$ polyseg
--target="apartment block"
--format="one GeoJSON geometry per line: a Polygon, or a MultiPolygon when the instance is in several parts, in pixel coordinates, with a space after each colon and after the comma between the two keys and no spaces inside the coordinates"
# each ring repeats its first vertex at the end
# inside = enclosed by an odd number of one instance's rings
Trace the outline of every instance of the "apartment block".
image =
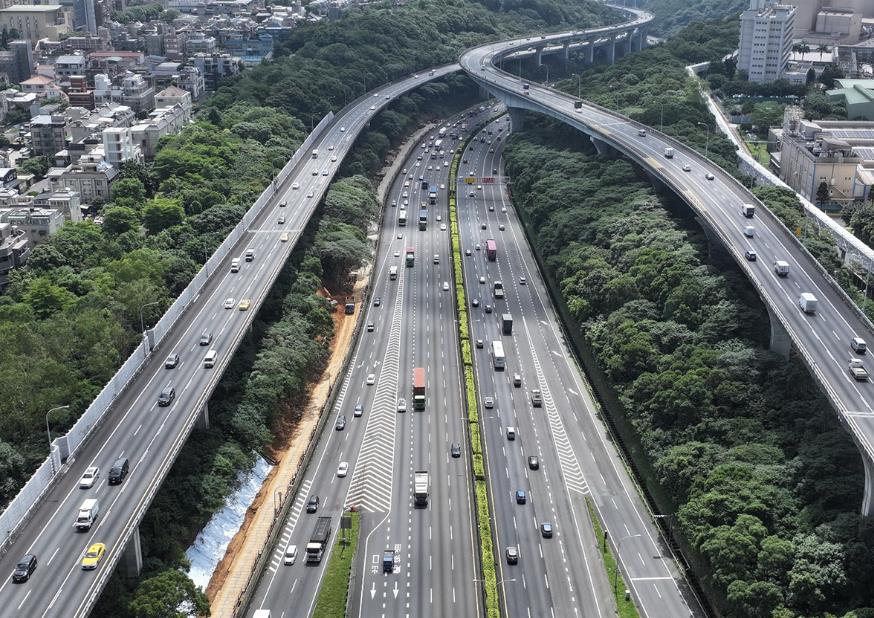
{"type": "Polygon", "coordinates": [[[31,122],[31,129],[32,153],[37,156],[53,156],[59,151],[66,147],[66,130],[67,118],[62,115],[43,115],[34,117],[31,122]]]}
{"type": "Polygon", "coordinates": [[[737,68],[746,72],[750,81],[759,82],[769,82],[780,78],[786,70],[791,50],[796,8],[790,5],[768,3],[764,0],[751,0],[749,9],[741,14],[740,43],[737,68]]]}

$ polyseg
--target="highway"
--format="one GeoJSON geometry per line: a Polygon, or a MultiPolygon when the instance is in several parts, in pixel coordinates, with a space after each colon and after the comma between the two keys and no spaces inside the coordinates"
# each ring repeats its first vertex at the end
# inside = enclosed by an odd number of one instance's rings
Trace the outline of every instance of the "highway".
{"type": "MultiPolygon", "coordinates": [[[[673,190],[700,215],[705,225],[738,263],[762,298],[770,313],[773,328],[788,333],[788,339],[799,351],[838,413],[840,420],[863,451],[866,468],[866,487],[861,509],[866,515],[874,510],[874,465],[874,390],[869,380],[857,381],[848,372],[849,359],[857,355],[850,347],[851,338],[858,336],[869,342],[874,341],[874,330],[847,298],[830,283],[821,267],[783,225],[756,200],[752,194],[731,176],[693,150],[651,129],[608,110],[586,103],[578,110],[574,109],[574,98],[546,87],[532,84],[527,95],[519,79],[496,68],[493,63],[501,55],[528,45],[527,39],[478,46],[464,54],[460,62],[465,71],[509,104],[545,113],[588,133],[634,160],[673,190]],[[800,295],[807,292],[818,298],[819,309],[813,314],[805,313],[799,305],[800,295]],[[777,259],[789,263],[789,276],[779,278],[773,266],[777,259]],[[758,204],[755,217],[747,220],[742,213],[743,203],[758,204]],[[665,156],[667,146],[676,150],[672,159],[665,156]],[[754,251],[758,259],[752,261],[746,257],[747,251],[754,251]],[[753,228],[749,238],[745,229],[748,225],[753,228]]],[[[638,20],[648,20],[648,13],[633,9],[624,9],[638,20]]],[[[544,44],[571,34],[546,35],[544,44]]]]}
{"type": "Polygon", "coordinates": [[[664,618],[691,615],[676,566],[665,553],[655,528],[597,415],[595,406],[561,332],[560,323],[508,194],[501,156],[510,128],[509,115],[491,123],[465,153],[459,173],[476,179],[475,184],[458,184],[458,208],[465,282],[470,306],[471,338],[483,341],[482,349],[475,344],[475,364],[488,461],[490,489],[495,509],[504,609],[507,616],[614,616],[616,606],[611,600],[611,582],[607,581],[589,518],[584,496],[591,495],[609,531],[618,541],[642,615],[664,618]],[[495,370],[491,342],[502,341],[507,368],[495,370]],[[503,555],[507,546],[519,547],[519,564],[510,566],[503,555]],[[502,334],[502,314],[512,315],[512,335],[502,334]],[[544,521],[554,525],[554,537],[544,539],[539,528],[544,521]],[[487,260],[486,240],[496,240],[496,261],[487,260]],[[502,282],[506,298],[497,301],[492,290],[495,281],[502,282]],[[542,407],[532,406],[531,389],[541,390],[542,407]],[[538,456],[539,470],[529,469],[527,457],[538,456]],[[515,494],[520,489],[526,492],[526,504],[518,504],[515,494]],[[485,397],[494,398],[494,409],[485,409],[485,397]],[[515,440],[508,440],[507,427],[515,427],[515,440]],[[516,374],[522,379],[518,386],[513,385],[516,374]],[[496,182],[482,182],[483,176],[496,182]]]}
{"type": "Polygon", "coordinates": [[[130,385],[120,396],[113,410],[68,466],[69,470],[52,488],[1,560],[0,616],[64,617],[87,615],[123,551],[125,541],[133,532],[167,473],[225,367],[346,153],[369,120],[393,99],[427,81],[457,71],[458,65],[449,65],[382,87],[349,105],[336,118],[314,146],[319,149],[318,158],[304,158],[229,257],[211,277],[210,282],[130,385]],[[88,532],[78,533],[72,528],[80,505],[87,498],[98,498],[101,514],[88,532]],[[13,584],[10,577],[17,561],[27,552],[38,555],[38,567],[27,583],[13,584]],[[83,553],[94,542],[106,543],[106,554],[96,570],[86,572],[79,567],[83,553]],[[129,458],[131,472],[121,485],[107,486],[106,479],[110,466],[119,457],[129,458]],[[98,465],[102,474],[92,489],[79,489],[78,482],[86,467],[98,465]],[[156,406],[159,393],[171,384],[175,389],[175,399],[166,407],[156,406]],[[241,260],[240,272],[231,273],[231,257],[242,257],[247,248],[255,250],[252,262],[241,260]],[[218,352],[216,367],[205,368],[202,361],[208,349],[218,352]],[[179,365],[171,369],[164,368],[164,358],[172,352],[180,355],[179,365]],[[203,332],[213,335],[209,346],[198,345],[203,332]],[[249,310],[239,310],[240,299],[251,299],[249,310]]]}
{"type": "MultiPolygon", "coordinates": [[[[331,516],[335,530],[343,509],[354,507],[363,514],[350,615],[375,616],[478,615],[480,594],[471,507],[467,434],[465,426],[449,244],[447,190],[448,170],[456,140],[443,138],[444,157],[426,150],[436,129],[425,136],[402,165],[405,172],[394,179],[385,207],[373,272],[372,293],[364,306],[364,323],[374,326],[362,330],[330,420],[326,425],[269,564],[261,577],[248,612],[265,608],[281,618],[311,614],[327,560],[307,566],[303,552],[318,516],[331,516]],[[432,482],[427,509],[413,505],[413,473],[427,469],[432,482]],[[412,373],[414,367],[426,369],[426,410],[413,410],[412,373]],[[417,225],[419,205],[429,199],[420,179],[439,188],[437,204],[428,208],[427,230],[420,231],[417,225]],[[383,550],[397,552],[393,572],[383,573],[383,550]],[[295,565],[285,565],[282,560],[289,545],[297,546],[299,555],[295,565]],[[306,513],[305,504],[313,494],[321,499],[318,513],[306,513]],[[404,267],[406,247],[415,248],[415,266],[404,267]],[[349,462],[349,476],[337,478],[337,470],[340,461],[349,462]],[[345,429],[336,431],[334,419],[343,415],[347,421],[345,429]],[[399,214],[407,200],[407,225],[399,225],[399,214]],[[452,442],[461,446],[459,458],[449,456],[452,442]],[[398,412],[398,398],[405,399],[406,412],[398,412]],[[390,267],[397,266],[397,280],[390,279],[390,267]],[[357,405],[363,406],[362,416],[354,417],[357,405]]],[[[485,110],[463,121],[473,124],[491,110],[485,110]]]]}

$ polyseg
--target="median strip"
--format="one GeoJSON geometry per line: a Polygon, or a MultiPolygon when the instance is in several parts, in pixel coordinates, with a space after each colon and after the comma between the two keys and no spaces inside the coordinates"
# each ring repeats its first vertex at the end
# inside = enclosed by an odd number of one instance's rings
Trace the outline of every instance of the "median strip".
{"type": "Polygon", "coordinates": [[[485,615],[489,618],[496,618],[500,615],[497,588],[496,567],[487,487],[484,468],[482,439],[480,434],[476,390],[468,325],[468,312],[463,280],[459,229],[456,208],[456,188],[458,168],[461,156],[471,139],[470,135],[456,151],[451,162],[449,178],[449,215],[450,219],[452,256],[455,279],[456,304],[468,415],[468,422],[474,479],[474,497],[476,505],[477,520],[484,594],[485,615]]]}
{"type": "Polygon", "coordinates": [[[604,530],[590,497],[586,495],[586,502],[595,535],[600,543],[599,549],[604,565],[606,573],[612,584],[619,618],[639,618],[639,614],[633,600],[625,592],[628,588],[624,576],[620,573],[616,559],[610,546],[604,536],[604,530]]]}
{"type": "Polygon", "coordinates": [[[324,575],[318,596],[313,618],[333,618],[346,615],[348,595],[350,584],[351,568],[357,548],[360,522],[360,514],[355,511],[344,512],[343,517],[351,517],[351,528],[347,530],[338,530],[335,547],[324,575]]]}

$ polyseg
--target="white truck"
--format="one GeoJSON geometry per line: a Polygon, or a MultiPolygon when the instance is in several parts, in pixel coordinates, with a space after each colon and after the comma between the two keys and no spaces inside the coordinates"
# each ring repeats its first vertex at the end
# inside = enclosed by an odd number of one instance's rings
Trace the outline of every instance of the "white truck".
{"type": "Polygon", "coordinates": [[[260,609],[255,611],[253,615],[253,618],[271,618],[271,610],[267,609],[260,609]]]}
{"type": "Polygon", "coordinates": [[[664,156],[667,158],[673,158],[675,153],[674,148],[670,147],[666,147],[664,150],[664,156]]]}
{"type": "Polygon", "coordinates": [[[430,486],[429,473],[426,471],[414,471],[414,490],[415,506],[426,506],[428,503],[429,490],[430,486]]]}
{"type": "Polygon", "coordinates": [[[80,531],[86,531],[90,530],[92,526],[97,519],[99,514],[99,501],[95,498],[90,498],[83,501],[79,509],[76,521],[74,527],[80,531]]]}
{"type": "Polygon", "coordinates": [[[774,269],[776,274],[780,277],[787,277],[789,273],[789,264],[785,261],[779,260],[774,263],[774,269]]]}
{"type": "Polygon", "coordinates": [[[317,149],[313,149],[312,152],[312,157],[313,159],[317,159],[319,154],[319,150],[317,149]]]}
{"type": "Polygon", "coordinates": [[[853,378],[857,381],[868,381],[868,372],[864,367],[861,360],[856,358],[850,358],[848,365],[848,369],[853,378]]]}
{"type": "Polygon", "coordinates": [[[495,299],[504,299],[504,291],[503,286],[501,281],[495,281],[493,285],[493,291],[495,299]]]}
{"type": "Polygon", "coordinates": [[[811,293],[805,292],[800,295],[798,303],[801,309],[807,314],[815,315],[818,304],[818,299],[811,293]]]}
{"type": "Polygon", "coordinates": [[[745,203],[742,207],[742,213],[744,217],[749,218],[753,218],[755,213],[755,206],[751,204],[745,203]]]}

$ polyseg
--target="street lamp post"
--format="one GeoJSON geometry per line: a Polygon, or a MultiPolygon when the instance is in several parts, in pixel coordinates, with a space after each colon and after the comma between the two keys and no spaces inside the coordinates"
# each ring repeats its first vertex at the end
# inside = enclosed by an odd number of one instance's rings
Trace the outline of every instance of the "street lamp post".
{"type": "Polygon", "coordinates": [[[49,418],[52,412],[63,409],[67,409],[71,406],[67,405],[62,405],[48,410],[45,416],[46,422],[46,427],[49,447],[50,455],[50,459],[52,462],[52,471],[55,472],[54,465],[54,460],[51,456],[51,450],[52,440],[50,431],[49,418]]]}
{"type": "Polygon", "coordinates": [[[620,559],[620,549],[622,541],[632,538],[639,537],[643,535],[639,533],[637,534],[629,535],[620,539],[616,544],[616,564],[614,573],[613,590],[615,595],[617,591],[618,577],[620,559]]]}
{"type": "Polygon", "coordinates": [[[700,125],[705,127],[707,131],[706,143],[705,148],[705,158],[708,158],[709,152],[709,140],[711,131],[708,123],[698,122],[695,124],[700,125]]]}
{"type": "Polygon", "coordinates": [[[160,301],[150,302],[145,304],[140,307],[140,315],[141,329],[141,333],[144,333],[145,331],[144,325],[143,310],[147,307],[155,305],[158,305],[160,301]]]}

